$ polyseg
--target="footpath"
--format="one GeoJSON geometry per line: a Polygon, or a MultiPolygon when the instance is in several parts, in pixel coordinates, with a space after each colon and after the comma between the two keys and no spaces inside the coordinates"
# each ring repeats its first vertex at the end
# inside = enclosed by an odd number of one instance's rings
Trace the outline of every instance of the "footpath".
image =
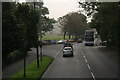
{"type": "MultiPolygon", "coordinates": [[[[13,75],[20,71],[22,68],[23,70],[24,64],[24,59],[20,60],[12,64],[11,64],[5,68],[2,72],[2,78],[8,78],[13,75]]],[[[36,52],[34,48],[33,50],[28,52],[28,54],[26,58],[26,65],[31,64],[36,58],[36,52]]]]}

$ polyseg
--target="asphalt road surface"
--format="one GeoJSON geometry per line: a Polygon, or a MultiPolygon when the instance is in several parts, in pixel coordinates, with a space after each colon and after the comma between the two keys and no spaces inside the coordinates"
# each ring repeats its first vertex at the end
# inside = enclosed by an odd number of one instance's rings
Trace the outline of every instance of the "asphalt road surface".
{"type": "MultiPolygon", "coordinates": [[[[46,45],[42,47],[42,55],[45,55],[50,56],[54,58],[59,52],[60,51],[63,49],[63,44],[56,44],[54,45],[46,45]]],[[[31,48],[32,51],[29,52],[34,53],[36,54],[36,48],[31,48]]],[[[39,55],[40,53],[40,46],[39,48],[39,55]]]]}
{"type": "Polygon", "coordinates": [[[74,56],[72,57],[63,57],[62,51],[63,45],[61,44],[46,46],[46,48],[43,48],[43,51],[45,55],[47,55],[51,56],[55,58],[53,62],[46,71],[43,75],[42,78],[92,78],[94,80],[97,78],[118,78],[118,64],[116,58],[115,61],[111,60],[112,59],[105,54],[107,54],[111,53],[109,52],[111,51],[104,50],[104,47],[90,46],[84,46],[84,44],[82,43],[76,44],[78,43],[74,43],[74,56]]]}
{"type": "MultiPolygon", "coordinates": [[[[117,58],[112,57],[114,53],[113,51],[108,50],[107,51],[105,47],[95,46],[84,46],[84,43],[74,43],[74,56],[72,57],[63,57],[63,51],[62,53],[63,45],[64,44],[49,45],[43,46],[42,51],[43,55],[45,55],[49,56],[54,57],[54,60],[52,64],[51,64],[43,75],[42,78],[48,78],[48,80],[51,78],[82,78],[82,80],[86,80],[86,77],[89,80],[96,80],[96,78],[111,78],[107,80],[115,80],[113,78],[118,78],[118,65],[117,58]],[[113,54],[112,55],[110,58],[109,54],[113,54]]],[[[23,68],[23,60],[21,60],[7,67],[3,72],[4,77],[6,78],[14,74],[23,68]]],[[[27,58],[27,64],[30,64],[35,58],[36,60],[36,49],[34,48],[33,47],[31,52],[30,50],[28,57],[27,58]]],[[[107,79],[103,79],[105,80],[107,79]]]]}

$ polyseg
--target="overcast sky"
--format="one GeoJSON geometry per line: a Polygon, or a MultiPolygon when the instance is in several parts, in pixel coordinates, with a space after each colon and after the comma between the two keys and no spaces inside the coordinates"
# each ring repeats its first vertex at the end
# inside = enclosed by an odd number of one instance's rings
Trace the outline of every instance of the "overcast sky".
{"type": "Polygon", "coordinates": [[[51,18],[55,18],[56,19],[60,17],[65,15],[66,14],[70,12],[75,12],[79,10],[78,5],[79,7],[77,0],[43,0],[44,4],[44,6],[48,8],[50,13],[49,14],[50,19],[51,18]]]}

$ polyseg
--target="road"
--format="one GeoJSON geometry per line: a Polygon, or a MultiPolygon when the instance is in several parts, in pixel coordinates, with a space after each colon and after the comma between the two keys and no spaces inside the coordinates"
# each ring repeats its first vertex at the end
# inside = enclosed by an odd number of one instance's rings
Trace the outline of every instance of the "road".
{"type": "MultiPolygon", "coordinates": [[[[43,75],[42,78],[86,78],[84,79],[88,78],[94,80],[97,78],[116,78],[118,77],[118,65],[115,58],[111,59],[107,54],[111,54],[114,52],[105,49],[103,46],[103,48],[94,46],[84,46],[84,44],[82,43],[76,44],[78,43],[74,43],[74,57],[63,57],[62,52],[63,44],[49,45],[45,46],[44,45],[42,49],[43,55],[45,55],[49,56],[54,57],[54,61],[53,62],[46,71],[43,75]]],[[[13,64],[12,64],[3,70],[3,78],[7,78],[12,75],[16,73],[23,68],[23,60],[20,60],[13,64]]],[[[30,51],[26,60],[27,60],[27,64],[29,64],[34,60],[36,59],[36,49],[34,48],[32,48],[32,51],[30,51]]],[[[113,54],[112,56],[114,56],[113,54]]],[[[114,79],[110,79],[112,80],[114,79]]]]}
{"type": "MultiPolygon", "coordinates": [[[[63,44],[59,44],[55,45],[46,45],[42,47],[42,54],[45,55],[50,56],[54,58],[59,52],[60,51],[62,50],[63,46],[63,44]]],[[[36,53],[36,48],[31,48],[32,52],[31,50],[30,53],[36,53]]],[[[40,53],[40,46],[39,48],[39,55],[40,53]]]]}
{"type": "MultiPolygon", "coordinates": [[[[51,56],[55,58],[53,62],[50,66],[46,71],[42,77],[43,78],[87,78],[91,79],[90,78],[94,80],[97,78],[118,78],[118,65],[116,61],[110,60],[112,59],[105,54],[107,54],[111,53],[109,52],[111,51],[104,50],[104,46],[102,49],[102,47],[92,46],[84,46],[83,42],[82,44],[80,44],[74,43],[74,57],[63,57],[62,52],[62,50],[61,50],[63,46],[61,45],[59,45],[59,48],[57,48],[59,50],[56,50],[56,49],[55,45],[51,46],[53,47],[48,46],[47,45],[46,52],[46,56],[47,55],[51,56]],[[53,53],[52,54],[48,53],[47,52],[50,52],[52,50],[53,53]],[[58,51],[56,52],[54,52],[54,51],[55,48],[55,51],[58,51]],[[48,48],[50,48],[50,50],[47,49],[48,48]],[[52,48],[54,47],[54,49],[53,50],[52,48]]],[[[58,45],[56,45],[57,47],[58,47],[58,45]]],[[[45,52],[45,50],[42,51],[45,52]]]]}

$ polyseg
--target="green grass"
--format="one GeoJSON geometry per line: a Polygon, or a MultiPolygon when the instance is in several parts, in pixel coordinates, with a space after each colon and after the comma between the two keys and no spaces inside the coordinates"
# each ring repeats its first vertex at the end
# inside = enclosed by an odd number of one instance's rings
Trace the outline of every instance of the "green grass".
{"type": "Polygon", "coordinates": [[[9,80],[17,79],[24,80],[29,80],[27,79],[32,80],[34,80],[32,79],[36,80],[40,79],[43,74],[53,60],[53,58],[52,57],[44,56],[43,55],[43,59],[41,63],[40,61],[40,68],[37,68],[37,64],[35,59],[35,61],[33,61],[33,63],[28,65],[26,69],[26,78],[23,77],[23,70],[22,70],[8,79],[9,80]]]}
{"type": "MultiPolygon", "coordinates": [[[[42,40],[58,40],[63,39],[63,36],[58,36],[60,35],[56,36],[58,35],[45,35],[47,36],[43,36],[42,40]]],[[[68,39],[68,36],[66,36],[66,39],[68,39]]]]}

